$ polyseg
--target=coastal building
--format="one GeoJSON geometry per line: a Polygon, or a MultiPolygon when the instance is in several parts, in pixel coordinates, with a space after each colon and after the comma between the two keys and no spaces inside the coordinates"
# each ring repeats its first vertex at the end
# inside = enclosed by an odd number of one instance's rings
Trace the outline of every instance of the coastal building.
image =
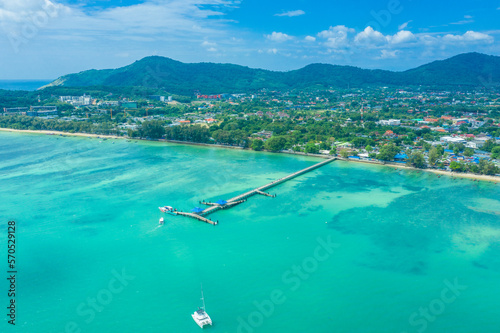
{"type": "Polygon", "coordinates": [[[407,160],[408,158],[408,156],[407,155],[403,153],[400,153],[395,155],[394,160],[397,162],[403,162],[407,160]]]}
{"type": "Polygon", "coordinates": [[[269,138],[273,135],[273,132],[271,131],[266,131],[264,130],[253,134],[254,136],[258,136],[259,137],[268,139],[269,138]]]}
{"type": "Polygon", "coordinates": [[[89,95],[84,94],[83,96],[60,96],[59,98],[61,102],[67,103],[72,105],[76,107],[80,106],[84,106],[91,105],[92,103],[92,97],[89,95]]]}
{"type": "Polygon", "coordinates": [[[97,104],[100,106],[119,106],[119,102],[117,101],[102,101],[97,104]]]}
{"type": "Polygon", "coordinates": [[[440,141],[443,143],[450,143],[454,144],[459,143],[466,144],[467,142],[466,140],[460,137],[444,136],[440,138],[440,141]]]}
{"type": "Polygon", "coordinates": [[[33,117],[56,116],[58,115],[58,110],[56,106],[30,106],[30,108],[26,107],[4,108],[4,115],[24,115],[33,117]]]}
{"type": "Polygon", "coordinates": [[[388,120],[381,120],[377,123],[384,126],[400,126],[401,124],[401,120],[394,119],[390,119],[388,120]]]}
{"type": "Polygon", "coordinates": [[[468,142],[465,145],[466,149],[467,148],[477,149],[478,148],[477,143],[476,143],[472,141],[468,142]]]}
{"type": "Polygon", "coordinates": [[[383,136],[388,137],[394,137],[396,136],[394,132],[391,130],[387,130],[383,135],[383,136]]]}
{"type": "Polygon", "coordinates": [[[119,104],[122,107],[126,109],[137,109],[137,102],[129,101],[120,101],[119,104]]]}
{"type": "Polygon", "coordinates": [[[469,123],[469,119],[467,118],[457,118],[452,120],[453,124],[454,125],[459,126],[463,124],[467,124],[469,123]]]}
{"type": "Polygon", "coordinates": [[[151,95],[147,97],[151,100],[153,100],[163,102],[165,102],[165,96],[155,95],[151,95]]]}
{"type": "Polygon", "coordinates": [[[57,116],[58,112],[58,110],[56,106],[31,106],[29,112],[27,112],[27,115],[30,116],[38,117],[43,116],[57,116]]]}
{"type": "Polygon", "coordinates": [[[13,108],[3,108],[3,114],[6,115],[26,115],[26,112],[30,111],[28,107],[15,107],[13,108]]]}
{"type": "Polygon", "coordinates": [[[424,121],[428,123],[434,123],[439,121],[439,119],[429,117],[425,117],[427,118],[424,118],[424,121]]]}
{"type": "Polygon", "coordinates": [[[479,121],[474,119],[473,118],[470,122],[473,128],[478,128],[482,127],[485,123],[485,121],[479,121]]]}

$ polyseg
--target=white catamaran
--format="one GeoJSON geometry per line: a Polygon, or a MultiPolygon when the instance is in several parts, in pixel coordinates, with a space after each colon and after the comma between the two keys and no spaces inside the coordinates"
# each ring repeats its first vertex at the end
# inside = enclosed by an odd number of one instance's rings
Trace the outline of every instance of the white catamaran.
{"type": "Polygon", "coordinates": [[[199,307],[197,311],[195,311],[192,315],[192,317],[197,324],[203,329],[205,325],[212,325],[212,321],[208,314],[206,313],[202,286],[201,288],[201,295],[202,295],[201,299],[203,303],[203,307],[199,307]]]}

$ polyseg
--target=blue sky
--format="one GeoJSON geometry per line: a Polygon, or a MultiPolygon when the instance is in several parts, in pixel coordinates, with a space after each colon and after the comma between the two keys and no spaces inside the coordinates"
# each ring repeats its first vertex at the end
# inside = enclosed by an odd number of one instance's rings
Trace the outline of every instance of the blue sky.
{"type": "Polygon", "coordinates": [[[291,70],[316,62],[395,70],[404,70],[461,53],[474,51],[500,56],[500,0],[491,1],[409,0],[358,1],[336,0],[320,1],[308,0],[267,1],[259,0],[102,0],[81,1],[71,0],[0,0],[0,79],[53,79],[65,74],[91,69],[115,68],[127,65],[146,56],[161,55],[185,62],[212,62],[231,63],[274,70],[291,70]]]}

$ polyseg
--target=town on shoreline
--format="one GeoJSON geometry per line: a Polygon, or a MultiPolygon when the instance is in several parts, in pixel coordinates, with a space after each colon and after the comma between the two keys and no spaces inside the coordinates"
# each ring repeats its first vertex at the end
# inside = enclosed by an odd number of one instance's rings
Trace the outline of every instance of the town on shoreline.
{"type": "MultiPolygon", "coordinates": [[[[334,156],[322,154],[317,154],[300,152],[296,152],[292,150],[284,150],[279,152],[269,152],[274,153],[295,155],[326,159],[329,158],[335,158],[339,160],[350,162],[366,164],[377,165],[391,168],[397,171],[405,170],[422,171],[434,173],[440,177],[441,175],[450,177],[456,179],[467,179],[477,181],[490,182],[496,184],[500,184],[500,176],[496,175],[483,175],[464,172],[456,173],[458,172],[427,168],[423,169],[414,167],[400,163],[379,161],[374,159],[364,159],[352,157],[344,158],[340,156],[334,156]]],[[[56,135],[66,137],[76,137],[106,140],[106,139],[121,140],[126,139],[130,142],[130,138],[125,136],[103,135],[80,133],[73,133],[56,131],[40,130],[19,130],[7,128],[0,128],[0,131],[7,132],[31,134],[56,135]]],[[[223,145],[197,143],[184,141],[167,140],[163,139],[157,140],[152,140],[137,138],[135,140],[154,142],[164,142],[172,144],[202,146],[206,147],[227,149],[250,150],[252,148],[247,148],[223,145]]],[[[266,150],[261,150],[267,152],[266,150]]]]}
{"type": "Polygon", "coordinates": [[[252,93],[181,96],[160,95],[161,91],[147,89],[136,92],[114,88],[112,93],[105,89],[71,88],[51,88],[33,92],[0,91],[0,127],[6,129],[37,131],[51,131],[77,135],[156,140],[268,151],[328,157],[333,156],[346,160],[408,167],[471,177],[488,176],[488,180],[495,181],[500,173],[500,92],[485,87],[460,91],[447,91],[420,87],[403,89],[382,87],[359,89],[311,89],[303,91],[270,91],[263,89],[252,93]]]}

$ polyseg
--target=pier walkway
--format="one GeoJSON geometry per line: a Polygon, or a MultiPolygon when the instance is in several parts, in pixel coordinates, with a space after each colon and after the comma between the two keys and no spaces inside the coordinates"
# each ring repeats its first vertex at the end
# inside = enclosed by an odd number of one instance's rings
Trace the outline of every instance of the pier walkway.
{"type": "Polygon", "coordinates": [[[256,191],[256,193],[262,195],[274,198],[275,197],[277,196],[275,195],[271,195],[271,194],[260,191],[256,191]]]}
{"type": "Polygon", "coordinates": [[[267,184],[227,200],[227,204],[223,205],[215,205],[208,208],[202,211],[199,215],[201,216],[205,216],[221,209],[227,208],[235,205],[244,201],[248,198],[256,194],[260,194],[273,197],[272,195],[262,192],[268,189],[274,187],[299,176],[328,164],[335,160],[337,158],[330,158],[326,160],[296,172],[285,177],[279,179],[267,184]]]}
{"type": "Polygon", "coordinates": [[[177,212],[176,215],[180,215],[189,217],[205,222],[213,225],[217,225],[218,223],[219,222],[213,221],[202,216],[197,214],[184,212],[177,212]]]}

